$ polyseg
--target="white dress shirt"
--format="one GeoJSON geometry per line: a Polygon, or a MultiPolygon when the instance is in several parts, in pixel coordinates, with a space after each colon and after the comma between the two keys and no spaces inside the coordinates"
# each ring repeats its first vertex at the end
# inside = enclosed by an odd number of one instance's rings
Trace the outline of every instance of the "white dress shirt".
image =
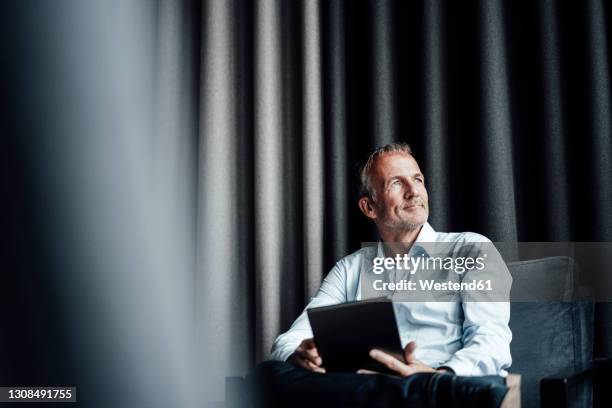
{"type": "MultiPolygon", "coordinates": [[[[398,329],[403,347],[410,341],[415,341],[417,345],[415,352],[415,358],[434,368],[442,366],[450,367],[458,375],[507,375],[505,369],[511,365],[510,344],[512,335],[508,325],[510,314],[510,306],[508,302],[394,302],[394,307],[398,329]]],[[[342,303],[361,299],[360,275],[363,271],[364,257],[374,257],[377,252],[363,248],[339,260],[323,281],[318,291],[308,304],[305,309],[342,303]]],[[[304,310],[288,331],[278,336],[273,345],[270,359],[284,361],[292,354],[302,341],[313,336],[306,312],[304,310]]],[[[437,233],[427,222],[422,228],[415,242],[491,242],[486,237],[471,232],[459,233],[437,233]]],[[[504,266],[508,279],[510,274],[504,266]]]]}

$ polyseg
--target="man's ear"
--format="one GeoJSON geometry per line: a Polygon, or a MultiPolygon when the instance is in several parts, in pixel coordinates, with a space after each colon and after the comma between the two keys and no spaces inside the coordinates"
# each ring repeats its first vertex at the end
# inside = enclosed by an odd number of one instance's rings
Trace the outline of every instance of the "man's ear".
{"type": "Polygon", "coordinates": [[[371,219],[373,219],[377,218],[373,206],[374,208],[373,203],[370,198],[366,197],[361,197],[358,202],[359,206],[360,209],[365,216],[371,219]]]}

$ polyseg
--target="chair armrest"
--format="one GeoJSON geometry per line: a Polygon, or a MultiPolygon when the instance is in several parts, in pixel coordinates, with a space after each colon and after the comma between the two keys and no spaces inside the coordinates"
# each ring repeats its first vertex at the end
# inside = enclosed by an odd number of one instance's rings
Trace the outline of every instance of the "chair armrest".
{"type": "Polygon", "coordinates": [[[610,379],[612,368],[612,358],[598,358],[593,360],[589,366],[583,370],[577,372],[543,378],[540,383],[541,407],[563,407],[574,406],[576,394],[571,391],[578,387],[588,385],[589,380],[593,381],[593,387],[594,407],[603,406],[604,401],[609,401],[611,391],[602,385],[610,379]]]}

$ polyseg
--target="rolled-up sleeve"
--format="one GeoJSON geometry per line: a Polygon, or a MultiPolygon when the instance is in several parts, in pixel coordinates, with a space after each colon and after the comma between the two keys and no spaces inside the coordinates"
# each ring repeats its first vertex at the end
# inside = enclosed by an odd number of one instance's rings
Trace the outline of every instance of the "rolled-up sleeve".
{"type": "Polygon", "coordinates": [[[317,293],[310,301],[304,310],[292,325],[288,331],[278,336],[274,342],[271,351],[270,360],[276,360],[285,361],[296,349],[303,340],[314,336],[313,335],[305,309],[342,303],[347,301],[346,280],[346,270],[339,261],[332,269],[323,281],[317,293]]]}

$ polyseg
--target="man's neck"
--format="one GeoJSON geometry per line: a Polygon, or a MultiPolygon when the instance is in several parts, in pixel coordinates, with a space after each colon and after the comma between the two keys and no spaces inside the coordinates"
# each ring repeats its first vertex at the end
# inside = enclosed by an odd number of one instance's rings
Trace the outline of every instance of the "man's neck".
{"type": "Polygon", "coordinates": [[[393,252],[386,255],[392,256],[398,254],[403,254],[408,252],[416,240],[423,226],[422,225],[413,229],[405,229],[399,230],[395,229],[391,230],[379,230],[381,238],[385,245],[386,252],[393,252]]]}

